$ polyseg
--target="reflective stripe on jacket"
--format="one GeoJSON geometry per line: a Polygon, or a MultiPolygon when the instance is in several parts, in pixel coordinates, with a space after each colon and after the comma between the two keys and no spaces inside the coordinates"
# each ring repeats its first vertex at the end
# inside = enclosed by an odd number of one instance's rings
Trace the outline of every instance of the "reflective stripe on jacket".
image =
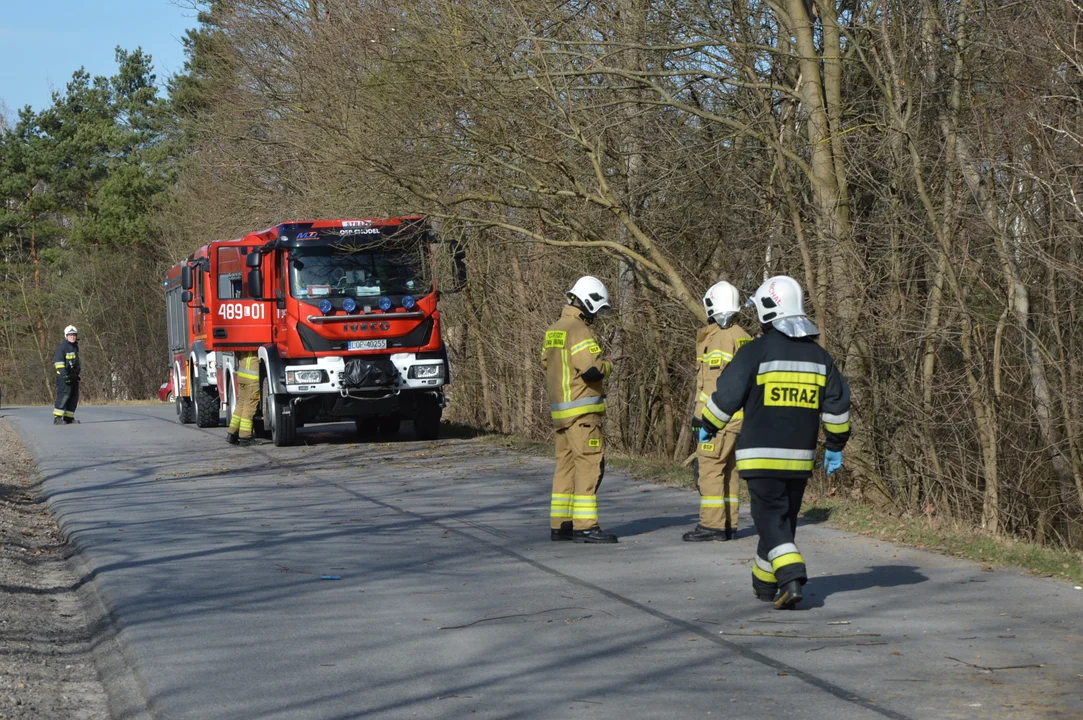
{"type": "Polygon", "coordinates": [[[568,305],[564,309],[559,320],[547,329],[541,356],[542,367],[546,374],[546,383],[550,406],[550,414],[556,428],[569,427],[579,417],[589,414],[605,414],[604,380],[611,374],[611,362],[602,359],[602,350],[578,307],[568,305]],[[583,378],[584,373],[597,378],[588,380],[583,378]]]}
{"type": "Polygon", "coordinates": [[[237,362],[235,371],[239,379],[255,382],[259,380],[259,362],[258,353],[251,351],[239,352],[235,355],[237,362]]]}

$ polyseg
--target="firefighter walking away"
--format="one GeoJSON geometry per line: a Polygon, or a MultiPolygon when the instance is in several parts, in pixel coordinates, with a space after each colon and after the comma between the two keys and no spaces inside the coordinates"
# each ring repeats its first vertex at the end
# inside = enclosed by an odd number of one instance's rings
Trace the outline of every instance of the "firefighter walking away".
{"type": "Polygon", "coordinates": [[[848,385],[829,353],[817,344],[818,328],[805,316],[801,286],[789,276],[777,276],[766,280],[748,301],[756,306],[763,334],[743,347],[720,375],[716,389],[704,405],[700,437],[703,443],[727,427],[740,408],[744,410],[743,428],[736,446],[736,464],[740,477],[747,481],[751,500],[751,512],[760,539],[752,568],[752,585],[756,598],[773,603],[777,609],[791,609],[801,600],[808,575],[804,558],[795,542],[796,525],[804,491],[814,467],[819,423],[823,424],[826,440],[824,466],[829,475],[842,466],[842,450],[850,435],[850,394],[848,385]]]}
{"type": "Polygon", "coordinates": [[[245,446],[253,444],[253,419],[260,400],[259,371],[259,360],[256,352],[241,352],[236,354],[237,362],[235,373],[237,380],[237,390],[235,407],[226,436],[227,442],[233,445],[245,446]]]}
{"type": "Polygon", "coordinates": [[[71,424],[75,422],[75,413],[79,398],[80,366],[78,343],[78,329],[70,324],[64,330],[64,339],[54,353],[54,365],[57,386],[53,417],[53,425],[71,424]]]}
{"type": "MultiPolygon", "coordinates": [[[[685,542],[728,541],[734,536],[738,528],[739,482],[733,451],[741,429],[741,411],[737,411],[724,429],[715,436],[698,444],[695,465],[695,481],[700,494],[699,524],[681,537],[685,542]]],[[[693,429],[697,431],[702,427],[701,415],[722,371],[733,359],[738,349],[751,340],[750,335],[734,321],[739,312],[739,292],[733,285],[724,281],[711,286],[702,300],[708,319],[708,325],[700,329],[696,337],[697,373],[697,402],[692,421],[693,429]]]]}
{"type": "Polygon", "coordinates": [[[597,278],[586,276],[579,279],[567,293],[567,304],[558,321],[547,329],[541,359],[546,376],[551,416],[555,427],[556,467],[553,478],[550,515],[551,540],[584,543],[617,543],[617,536],[604,531],[599,525],[596,495],[604,474],[605,461],[602,434],[602,419],[605,412],[604,382],[612,372],[612,363],[602,358],[602,349],[590,327],[597,315],[610,308],[608,291],[597,278]]]}

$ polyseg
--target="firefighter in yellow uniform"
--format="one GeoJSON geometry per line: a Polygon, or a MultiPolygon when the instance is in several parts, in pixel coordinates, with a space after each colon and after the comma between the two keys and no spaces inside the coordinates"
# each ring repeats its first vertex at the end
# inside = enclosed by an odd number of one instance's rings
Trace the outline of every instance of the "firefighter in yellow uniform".
{"type": "MultiPolygon", "coordinates": [[[[686,542],[729,541],[738,530],[739,478],[733,451],[741,428],[741,413],[737,412],[722,432],[697,446],[696,478],[700,496],[699,524],[681,537],[686,542]]],[[[697,432],[700,428],[703,410],[710,394],[714,392],[720,372],[733,358],[739,347],[751,340],[749,334],[733,321],[739,312],[739,292],[732,284],[723,281],[712,286],[703,297],[703,304],[710,323],[697,333],[696,346],[698,368],[697,381],[697,401],[692,425],[697,432]]]]}
{"type": "Polygon", "coordinates": [[[586,276],[579,279],[567,293],[568,303],[557,322],[547,329],[541,360],[546,376],[551,416],[555,427],[556,467],[553,479],[550,516],[551,540],[584,543],[617,543],[617,536],[601,529],[598,520],[596,494],[604,473],[604,456],[602,438],[602,418],[605,412],[604,382],[612,372],[612,363],[602,358],[602,350],[589,327],[598,313],[610,307],[608,291],[597,278],[586,276]]]}
{"type": "Polygon", "coordinates": [[[227,434],[227,442],[234,445],[244,446],[251,445],[253,441],[253,419],[260,400],[259,371],[259,361],[257,353],[253,351],[236,353],[237,364],[235,370],[237,381],[237,395],[235,407],[227,434]]]}

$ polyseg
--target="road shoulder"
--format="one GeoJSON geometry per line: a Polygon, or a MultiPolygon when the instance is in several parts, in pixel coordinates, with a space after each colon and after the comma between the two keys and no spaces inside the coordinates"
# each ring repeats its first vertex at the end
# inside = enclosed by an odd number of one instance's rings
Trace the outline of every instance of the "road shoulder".
{"type": "Polygon", "coordinates": [[[42,484],[34,460],[9,420],[0,418],[0,596],[0,720],[55,720],[63,717],[84,720],[109,720],[116,717],[137,718],[143,714],[133,680],[113,640],[112,625],[80,568],[77,550],[63,536],[42,495],[42,484]]]}

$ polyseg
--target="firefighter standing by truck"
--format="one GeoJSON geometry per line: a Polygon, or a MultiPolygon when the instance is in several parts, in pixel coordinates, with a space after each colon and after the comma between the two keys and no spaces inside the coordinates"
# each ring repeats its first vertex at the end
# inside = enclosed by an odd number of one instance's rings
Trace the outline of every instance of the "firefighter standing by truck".
{"type": "Polygon", "coordinates": [[[247,446],[253,444],[253,419],[260,400],[259,373],[259,358],[255,351],[237,352],[235,373],[237,380],[237,394],[234,412],[231,418],[226,438],[229,444],[241,446],[247,446]]]}
{"type": "Polygon", "coordinates": [[[598,522],[596,494],[604,474],[605,463],[602,438],[602,419],[605,412],[604,382],[612,372],[612,363],[602,358],[602,350],[590,327],[598,313],[610,308],[608,291],[596,277],[586,276],[579,279],[567,293],[567,304],[558,321],[547,329],[541,359],[542,367],[546,374],[551,416],[555,427],[556,467],[553,479],[550,516],[551,540],[581,543],[617,543],[617,536],[601,529],[598,522]]]}
{"type": "Polygon", "coordinates": [[[70,324],[64,330],[64,339],[54,353],[54,364],[57,386],[53,417],[53,425],[70,424],[75,422],[74,418],[79,399],[80,365],[78,345],[78,329],[70,324]]]}
{"type": "Polygon", "coordinates": [[[736,465],[741,478],[747,480],[759,542],[752,570],[753,591],[758,599],[773,602],[777,609],[791,609],[801,600],[808,573],[803,556],[794,541],[797,519],[804,491],[814,466],[819,423],[823,424],[826,440],[824,466],[829,475],[842,466],[842,450],[850,435],[850,395],[848,385],[829,353],[815,342],[820,330],[805,316],[801,286],[789,276],[776,276],[765,281],[749,300],[756,306],[763,335],[745,345],[720,375],[716,390],[705,403],[699,440],[706,442],[727,426],[739,409],[744,409],[743,428],[736,447],[736,465]]]}
{"type": "MultiPolygon", "coordinates": [[[[699,524],[681,537],[685,542],[729,541],[738,530],[739,480],[733,450],[741,430],[741,411],[737,411],[721,433],[697,445],[695,477],[700,496],[699,524]]],[[[711,286],[702,299],[709,323],[698,331],[696,341],[697,366],[697,401],[692,423],[696,432],[703,426],[700,417],[722,371],[733,359],[738,349],[752,338],[734,320],[740,310],[738,289],[724,281],[711,286]]]]}

